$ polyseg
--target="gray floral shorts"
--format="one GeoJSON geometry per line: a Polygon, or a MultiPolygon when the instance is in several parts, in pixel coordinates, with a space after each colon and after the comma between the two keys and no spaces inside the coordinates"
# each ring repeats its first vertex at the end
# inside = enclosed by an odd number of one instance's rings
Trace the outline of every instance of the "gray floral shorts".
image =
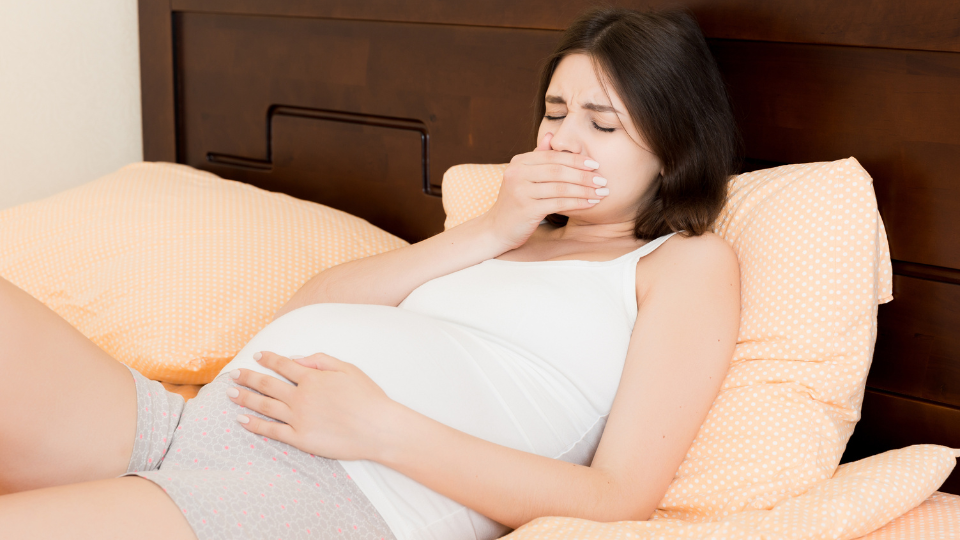
{"type": "MultiPolygon", "coordinates": [[[[197,397],[184,404],[183,398],[165,390],[161,384],[147,379],[131,368],[136,383],[138,402],[137,436],[127,473],[151,480],[162,488],[182,511],[199,540],[211,540],[249,538],[258,540],[316,538],[396,540],[387,524],[337,461],[308,454],[283,443],[251,433],[240,426],[234,418],[242,409],[226,397],[225,391],[236,383],[225,374],[202,388],[197,397]]],[[[258,414],[243,409],[244,414],[258,414]]]]}

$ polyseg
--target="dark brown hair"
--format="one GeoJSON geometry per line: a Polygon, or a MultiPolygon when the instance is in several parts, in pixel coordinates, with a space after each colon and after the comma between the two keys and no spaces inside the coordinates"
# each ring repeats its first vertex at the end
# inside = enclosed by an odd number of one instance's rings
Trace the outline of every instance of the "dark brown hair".
{"type": "MultiPolygon", "coordinates": [[[[649,240],[674,231],[686,231],[685,235],[700,235],[710,230],[726,199],[728,178],[739,168],[740,139],[723,81],[698,25],[691,15],[683,11],[643,12],[616,8],[598,8],[585,13],[565,31],[555,52],[548,58],[542,71],[537,99],[535,125],[539,125],[545,113],[545,95],[557,65],[568,54],[583,53],[592,58],[602,82],[606,80],[624,103],[628,113],[652,151],[663,162],[663,175],[656,178],[649,203],[640,208],[635,224],[635,237],[649,240]]],[[[559,227],[566,223],[565,216],[553,215],[547,219],[559,227]]]]}

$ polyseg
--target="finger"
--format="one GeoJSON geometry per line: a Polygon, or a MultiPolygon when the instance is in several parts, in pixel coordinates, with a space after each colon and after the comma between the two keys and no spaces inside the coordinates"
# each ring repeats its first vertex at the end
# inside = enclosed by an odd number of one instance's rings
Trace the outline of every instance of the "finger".
{"type": "Polygon", "coordinates": [[[552,149],[550,142],[553,137],[553,133],[547,132],[544,136],[538,143],[535,151],[546,151],[552,149]]]}
{"type": "Polygon", "coordinates": [[[294,438],[296,434],[292,427],[285,423],[275,422],[264,420],[251,415],[239,414],[236,418],[243,428],[256,434],[288,444],[292,446],[296,446],[294,438]]]}
{"type": "Polygon", "coordinates": [[[317,353],[305,358],[296,359],[293,361],[305,367],[325,371],[346,371],[351,364],[342,361],[338,359],[323,353],[317,353]]]}
{"type": "Polygon", "coordinates": [[[296,387],[275,377],[268,375],[245,369],[240,369],[230,372],[230,376],[235,380],[237,384],[253,389],[262,394],[285,402],[289,402],[296,387]]]}
{"type": "Polygon", "coordinates": [[[562,165],[588,171],[597,170],[601,165],[587,155],[556,151],[548,149],[544,150],[540,149],[540,144],[536,151],[518,156],[521,163],[528,165],[553,164],[562,165]]]}
{"type": "Polygon", "coordinates": [[[554,163],[544,164],[529,166],[525,172],[525,177],[528,181],[535,182],[563,182],[583,186],[587,188],[595,189],[606,185],[607,181],[594,172],[582,170],[554,163]]]}
{"type": "Polygon", "coordinates": [[[533,184],[530,188],[529,195],[535,199],[566,198],[601,199],[609,194],[609,189],[595,186],[589,187],[571,183],[563,182],[544,182],[533,184]]]}
{"type": "Polygon", "coordinates": [[[301,380],[309,371],[305,369],[294,361],[288,358],[269,351],[261,351],[253,354],[253,358],[260,364],[271,369],[294,383],[299,384],[301,380]]]}
{"type": "Polygon", "coordinates": [[[568,212],[574,210],[586,209],[594,207],[599,201],[598,199],[564,198],[555,198],[551,199],[544,199],[537,201],[538,205],[537,210],[544,215],[568,212]]]}
{"type": "Polygon", "coordinates": [[[242,388],[232,387],[226,391],[227,396],[232,402],[270,418],[284,422],[288,422],[292,416],[292,412],[287,404],[276,399],[254,393],[242,388]]]}

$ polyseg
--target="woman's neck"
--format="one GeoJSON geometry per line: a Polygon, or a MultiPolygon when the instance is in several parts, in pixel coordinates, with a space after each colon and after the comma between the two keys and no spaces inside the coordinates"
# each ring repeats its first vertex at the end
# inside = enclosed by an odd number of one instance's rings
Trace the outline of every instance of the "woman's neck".
{"type": "Polygon", "coordinates": [[[571,219],[565,226],[554,229],[550,234],[552,239],[566,242],[601,243],[629,239],[635,240],[633,222],[604,223],[600,224],[594,223],[579,223],[571,219]]]}

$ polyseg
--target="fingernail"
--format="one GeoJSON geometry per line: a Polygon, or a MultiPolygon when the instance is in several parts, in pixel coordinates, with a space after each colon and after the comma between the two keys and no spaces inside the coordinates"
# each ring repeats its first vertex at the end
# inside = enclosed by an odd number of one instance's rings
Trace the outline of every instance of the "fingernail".
{"type": "Polygon", "coordinates": [[[236,419],[239,423],[243,424],[247,424],[250,420],[248,416],[240,414],[236,415],[236,419]]]}
{"type": "Polygon", "coordinates": [[[593,182],[597,185],[602,186],[606,186],[608,181],[604,178],[598,176],[593,178],[593,182]]]}
{"type": "Polygon", "coordinates": [[[254,360],[258,361],[260,360],[262,356],[261,352],[255,352],[252,356],[254,360]]]}
{"type": "Polygon", "coordinates": [[[301,359],[306,357],[302,355],[292,355],[288,358],[295,360],[296,359],[301,359]]]}
{"type": "Polygon", "coordinates": [[[230,377],[234,379],[238,379],[240,376],[241,372],[237,369],[236,369],[229,372],[230,377]]]}
{"type": "Polygon", "coordinates": [[[600,164],[598,162],[591,160],[585,160],[584,165],[586,167],[591,169],[595,169],[599,168],[600,164]]]}
{"type": "Polygon", "coordinates": [[[608,195],[610,191],[609,190],[608,188],[598,188],[595,190],[597,195],[604,196],[608,195]]]}
{"type": "Polygon", "coordinates": [[[229,388],[226,392],[227,395],[232,398],[235,398],[239,396],[239,390],[236,388],[229,388]]]}
{"type": "Polygon", "coordinates": [[[599,200],[589,199],[588,198],[587,202],[593,204],[597,204],[595,203],[601,202],[599,200]]]}

